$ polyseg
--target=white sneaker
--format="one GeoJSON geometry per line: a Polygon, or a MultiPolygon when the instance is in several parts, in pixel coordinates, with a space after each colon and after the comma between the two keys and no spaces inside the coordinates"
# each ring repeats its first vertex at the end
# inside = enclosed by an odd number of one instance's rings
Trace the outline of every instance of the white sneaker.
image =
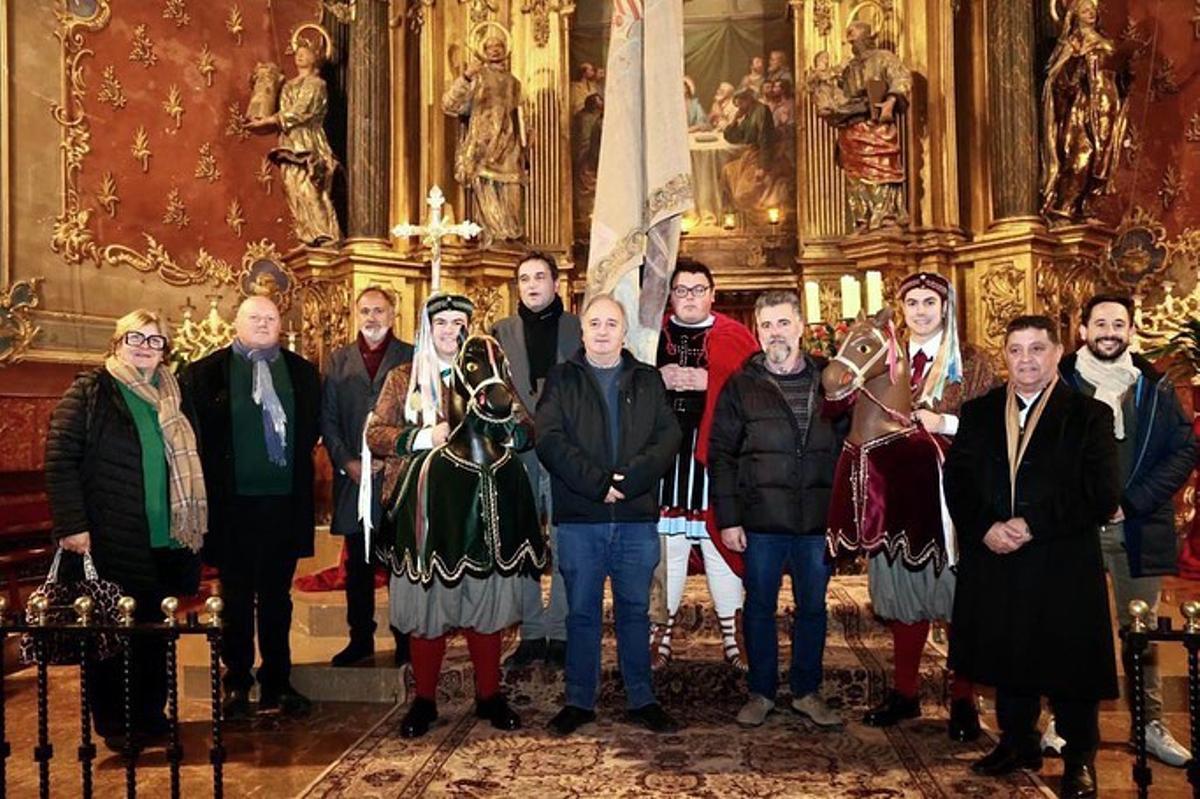
{"type": "Polygon", "coordinates": [[[1051,755],[1061,757],[1063,748],[1066,742],[1064,738],[1057,734],[1055,723],[1055,719],[1051,717],[1041,739],[1040,746],[1044,755],[1051,755]]]}
{"type": "Polygon", "coordinates": [[[1146,729],[1146,747],[1148,753],[1160,761],[1172,767],[1184,767],[1191,759],[1191,752],[1172,737],[1170,732],[1161,722],[1156,720],[1148,723],[1146,729]]]}

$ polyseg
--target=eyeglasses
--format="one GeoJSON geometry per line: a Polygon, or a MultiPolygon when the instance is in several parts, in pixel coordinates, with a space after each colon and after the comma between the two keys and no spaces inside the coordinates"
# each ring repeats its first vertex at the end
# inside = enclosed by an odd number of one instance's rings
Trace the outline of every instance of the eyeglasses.
{"type": "Polygon", "coordinates": [[[144,345],[152,350],[159,351],[165,351],[168,341],[166,337],[159,334],[145,335],[137,331],[128,331],[123,338],[124,343],[131,347],[138,347],[144,345]]]}
{"type": "Polygon", "coordinates": [[[672,289],[672,294],[677,298],[683,299],[689,296],[696,298],[702,298],[710,291],[711,287],[707,285],[701,285],[693,287],[677,286],[672,289]]]}

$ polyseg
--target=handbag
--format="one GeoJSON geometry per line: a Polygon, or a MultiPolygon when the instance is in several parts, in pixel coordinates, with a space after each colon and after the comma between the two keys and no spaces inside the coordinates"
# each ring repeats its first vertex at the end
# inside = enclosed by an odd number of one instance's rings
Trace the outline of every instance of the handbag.
{"type": "MultiPolygon", "coordinates": [[[[121,586],[99,577],[90,553],[83,553],[83,581],[61,582],[58,576],[63,550],[60,546],[55,554],[45,581],[35,592],[43,595],[50,601],[48,624],[60,626],[78,622],[72,603],[79,597],[85,595],[92,599],[93,605],[89,623],[99,626],[118,624],[117,604],[122,594],[121,586]]],[[[27,665],[37,662],[39,639],[44,660],[50,665],[78,665],[81,661],[81,636],[76,634],[51,631],[37,633],[27,632],[20,637],[19,652],[21,661],[27,665]]],[[[91,656],[97,659],[106,659],[120,653],[125,645],[124,637],[112,632],[92,634],[90,649],[91,656]]],[[[29,625],[37,625],[37,615],[27,604],[24,621],[29,625]]]]}

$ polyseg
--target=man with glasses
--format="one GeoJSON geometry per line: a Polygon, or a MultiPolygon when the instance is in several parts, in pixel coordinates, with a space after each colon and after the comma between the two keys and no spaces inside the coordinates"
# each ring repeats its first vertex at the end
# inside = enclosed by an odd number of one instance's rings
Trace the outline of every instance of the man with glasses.
{"type": "Polygon", "coordinates": [[[671,282],[671,313],[664,318],[656,362],[667,390],[667,396],[682,431],[682,442],[673,464],[661,483],[659,532],[663,539],[664,557],[660,559],[659,582],[665,593],[666,621],[656,625],[652,639],[654,667],[661,668],[671,661],[673,628],[686,581],[689,558],[694,544],[701,545],[709,589],[721,626],[725,660],[739,670],[746,669],[736,638],[736,617],[742,606],[743,594],[740,576],[732,569],[710,533],[706,463],[708,434],[717,397],[724,383],[758,347],[750,331],[730,317],[712,311],[715,295],[713,276],[706,265],[683,257],[677,263],[671,282]]]}

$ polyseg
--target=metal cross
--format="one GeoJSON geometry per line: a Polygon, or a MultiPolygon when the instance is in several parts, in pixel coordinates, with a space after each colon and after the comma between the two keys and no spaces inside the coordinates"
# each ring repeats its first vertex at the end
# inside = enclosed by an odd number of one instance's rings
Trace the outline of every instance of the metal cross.
{"type": "Polygon", "coordinates": [[[469,219],[453,224],[446,224],[442,216],[442,210],[445,205],[445,197],[439,186],[434,185],[430,190],[426,200],[430,210],[426,225],[417,225],[402,223],[393,227],[392,234],[398,238],[416,236],[422,237],[422,243],[430,248],[432,272],[430,293],[437,291],[440,285],[442,242],[446,236],[455,236],[470,239],[482,232],[482,227],[469,219]]]}

